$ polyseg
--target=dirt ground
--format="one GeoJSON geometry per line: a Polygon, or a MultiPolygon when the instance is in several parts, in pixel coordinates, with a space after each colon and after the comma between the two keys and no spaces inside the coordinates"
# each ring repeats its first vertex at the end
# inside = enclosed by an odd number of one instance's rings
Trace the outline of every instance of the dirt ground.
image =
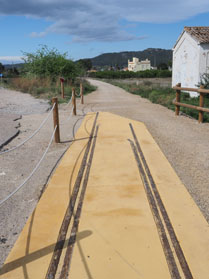
{"type": "MultiPolygon", "coordinates": [[[[132,95],[121,89],[106,83],[100,81],[90,80],[92,84],[98,87],[96,91],[86,96],[84,105],[78,104],[78,116],[70,116],[71,107],[64,104],[60,105],[60,117],[61,143],[57,144],[53,143],[39,169],[25,186],[9,200],[0,207],[0,226],[1,230],[0,237],[0,265],[3,263],[22,229],[27,219],[31,214],[37,203],[41,193],[46,185],[48,180],[63,154],[70,144],[74,134],[86,113],[96,111],[107,111],[136,120],[144,122],[152,135],[203,213],[209,223],[209,155],[208,157],[209,143],[208,139],[209,133],[209,124],[199,124],[196,120],[183,116],[176,117],[173,111],[159,105],[153,104],[149,101],[138,96],[132,95]]],[[[4,198],[20,184],[28,176],[40,159],[49,142],[53,130],[52,119],[51,115],[46,124],[36,136],[20,148],[8,153],[0,155],[0,178],[1,182],[0,193],[0,200],[4,198]]],[[[22,114],[22,118],[17,120],[20,124],[20,134],[2,149],[10,148],[17,145],[32,134],[39,126],[48,114],[48,105],[43,110],[42,106],[33,113],[23,113],[21,104],[19,104],[15,113],[22,114]]],[[[27,105],[28,109],[33,106],[33,102],[37,102],[37,99],[31,98],[27,105]]],[[[21,103],[24,103],[24,96],[29,98],[26,93],[21,96],[21,103]]],[[[21,93],[12,92],[19,99],[21,93]]],[[[12,102],[15,104],[15,98],[13,98],[12,102]]],[[[3,95],[1,90],[0,90],[1,97],[3,95]]]]}

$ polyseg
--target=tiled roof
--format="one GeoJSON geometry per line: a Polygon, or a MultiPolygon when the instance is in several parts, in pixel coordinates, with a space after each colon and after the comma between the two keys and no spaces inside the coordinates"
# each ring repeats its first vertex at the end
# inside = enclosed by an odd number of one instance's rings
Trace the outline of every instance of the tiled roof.
{"type": "Polygon", "coordinates": [[[195,39],[200,43],[209,43],[209,26],[204,26],[206,27],[184,27],[184,31],[186,31],[188,33],[195,39]]]}

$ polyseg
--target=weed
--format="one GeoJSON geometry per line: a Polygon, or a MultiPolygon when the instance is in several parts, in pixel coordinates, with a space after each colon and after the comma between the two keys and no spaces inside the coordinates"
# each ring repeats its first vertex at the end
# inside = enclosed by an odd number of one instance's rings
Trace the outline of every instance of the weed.
{"type": "MultiPolygon", "coordinates": [[[[78,80],[77,79],[73,85],[71,82],[65,82],[65,99],[62,99],[61,96],[60,81],[52,82],[51,79],[47,78],[42,79],[38,78],[30,77],[19,77],[17,78],[13,78],[7,79],[7,81],[6,86],[14,90],[20,91],[25,93],[29,93],[35,97],[36,98],[41,98],[50,100],[54,97],[58,97],[58,99],[60,103],[67,102],[71,98],[72,92],[72,88],[74,87],[76,91],[76,94],[79,94],[80,90],[80,81],[78,80]]],[[[96,90],[96,87],[92,86],[89,82],[85,81],[83,81],[84,95],[96,90]]]]}
{"type": "MultiPolygon", "coordinates": [[[[152,103],[154,103],[162,105],[172,110],[175,110],[175,105],[173,105],[173,99],[174,101],[176,95],[175,91],[171,88],[165,88],[155,87],[152,85],[147,83],[145,84],[140,85],[132,84],[125,84],[121,82],[116,82],[112,80],[109,80],[109,83],[122,88],[127,91],[133,94],[140,95],[141,97],[149,99],[152,103]]],[[[197,106],[199,106],[199,97],[190,97],[189,93],[183,92],[182,91],[181,98],[181,102],[184,103],[191,104],[197,106]]],[[[181,106],[180,111],[196,119],[198,119],[198,111],[193,109],[182,107],[181,106]]],[[[209,98],[204,98],[204,107],[205,107],[209,108],[209,98]]],[[[204,122],[209,122],[209,113],[204,113],[204,122]]]]}

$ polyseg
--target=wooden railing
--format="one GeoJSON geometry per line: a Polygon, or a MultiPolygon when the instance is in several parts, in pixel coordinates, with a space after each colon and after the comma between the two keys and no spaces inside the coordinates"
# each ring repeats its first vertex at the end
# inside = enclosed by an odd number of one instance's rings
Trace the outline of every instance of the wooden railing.
{"type": "Polygon", "coordinates": [[[177,85],[172,88],[175,90],[176,90],[176,100],[172,101],[175,106],[175,114],[179,116],[180,106],[193,109],[200,111],[199,112],[198,122],[201,123],[203,122],[203,113],[205,112],[209,112],[209,108],[204,108],[204,96],[205,94],[209,94],[209,90],[208,89],[204,89],[204,86],[200,86],[200,88],[191,88],[181,87],[181,83],[178,83],[177,85]],[[181,96],[181,91],[186,91],[199,93],[200,94],[199,101],[199,106],[192,105],[183,103],[180,102],[181,96]]]}

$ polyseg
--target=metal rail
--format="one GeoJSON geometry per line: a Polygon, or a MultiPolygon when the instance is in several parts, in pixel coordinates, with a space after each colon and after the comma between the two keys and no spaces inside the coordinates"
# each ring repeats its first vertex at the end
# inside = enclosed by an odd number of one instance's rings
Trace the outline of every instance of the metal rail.
{"type": "Polygon", "coordinates": [[[97,113],[93,124],[91,132],[85,151],[80,167],[75,183],[73,188],[73,192],[71,196],[70,201],[65,214],[59,233],[56,245],[55,246],[54,252],[52,256],[50,264],[46,275],[46,279],[53,279],[55,278],[60,259],[65,240],[66,239],[67,231],[73,215],[74,209],[81,183],[87,163],[87,160],[90,150],[94,133],[96,126],[96,122],[98,117],[98,113],[97,113]]]}
{"type": "Polygon", "coordinates": [[[159,234],[168,265],[170,272],[172,278],[176,279],[181,278],[180,274],[179,269],[173,256],[173,252],[170,250],[171,248],[170,244],[169,244],[167,235],[165,233],[165,227],[167,228],[168,234],[177,257],[183,273],[186,279],[193,279],[193,277],[181,247],[169,217],[158,190],[151,173],[136,135],[132,124],[129,124],[134,140],[135,144],[130,140],[131,145],[139,170],[145,190],[153,215],[159,234]],[[161,213],[162,217],[158,214],[161,213]],[[165,225],[164,228],[163,221],[165,225]]]}

